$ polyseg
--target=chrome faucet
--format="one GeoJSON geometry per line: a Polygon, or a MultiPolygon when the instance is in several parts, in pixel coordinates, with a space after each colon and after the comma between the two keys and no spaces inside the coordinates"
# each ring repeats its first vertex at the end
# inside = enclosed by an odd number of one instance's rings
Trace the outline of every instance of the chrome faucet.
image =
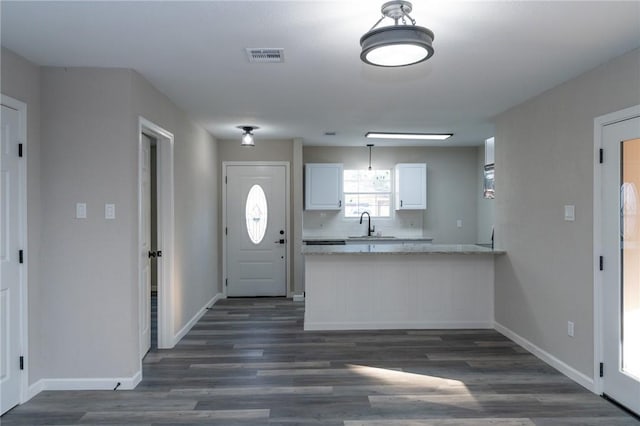
{"type": "Polygon", "coordinates": [[[366,213],[368,217],[368,219],[367,236],[372,236],[373,232],[375,232],[375,226],[373,227],[371,227],[371,217],[369,213],[370,212],[365,211],[361,214],[360,218],[360,222],[358,223],[362,224],[363,222],[363,217],[366,213]]]}

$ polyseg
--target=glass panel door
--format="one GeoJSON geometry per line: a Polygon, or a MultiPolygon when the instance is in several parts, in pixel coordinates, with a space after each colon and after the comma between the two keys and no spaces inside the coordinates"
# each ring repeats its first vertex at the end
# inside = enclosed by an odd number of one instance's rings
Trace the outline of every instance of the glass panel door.
{"type": "Polygon", "coordinates": [[[604,126],[602,130],[602,141],[604,152],[602,168],[602,239],[603,259],[602,286],[602,375],[603,394],[633,411],[640,413],[640,193],[640,117],[627,120],[604,126]]]}
{"type": "Polygon", "coordinates": [[[640,379],[640,199],[638,191],[640,187],[640,139],[633,139],[621,142],[621,194],[620,198],[621,250],[621,281],[620,285],[621,323],[622,371],[640,379]]]}

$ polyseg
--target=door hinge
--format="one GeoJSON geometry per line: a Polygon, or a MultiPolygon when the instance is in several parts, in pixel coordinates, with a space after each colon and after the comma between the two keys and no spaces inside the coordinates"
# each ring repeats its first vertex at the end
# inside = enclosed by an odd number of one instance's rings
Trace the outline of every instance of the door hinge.
{"type": "Polygon", "coordinates": [[[602,164],[603,164],[604,160],[604,149],[600,148],[599,151],[599,163],[602,164]]]}
{"type": "Polygon", "coordinates": [[[20,143],[18,145],[18,157],[23,157],[23,145],[24,144],[20,143]]]}
{"type": "Polygon", "coordinates": [[[604,270],[604,260],[603,256],[599,256],[599,270],[602,271],[604,270]]]}
{"type": "Polygon", "coordinates": [[[19,366],[20,370],[24,370],[24,356],[20,356],[19,359],[19,366]]]}
{"type": "Polygon", "coordinates": [[[228,286],[228,280],[229,279],[225,278],[225,286],[228,286]]]}
{"type": "Polygon", "coordinates": [[[228,235],[228,229],[229,228],[225,227],[225,235],[228,235]]]}
{"type": "Polygon", "coordinates": [[[599,377],[603,377],[604,375],[604,364],[601,362],[599,365],[599,377]]]}
{"type": "Polygon", "coordinates": [[[227,182],[227,176],[225,176],[225,185],[227,182]]]}
{"type": "Polygon", "coordinates": [[[19,250],[18,257],[19,263],[22,264],[24,263],[24,252],[23,250],[19,250]]]}

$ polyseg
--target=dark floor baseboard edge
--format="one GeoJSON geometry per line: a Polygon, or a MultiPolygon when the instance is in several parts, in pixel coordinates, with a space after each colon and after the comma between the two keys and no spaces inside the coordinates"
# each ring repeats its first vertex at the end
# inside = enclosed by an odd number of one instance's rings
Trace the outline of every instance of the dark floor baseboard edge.
{"type": "Polygon", "coordinates": [[[624,411],[631,416],[638,420],[640,420],[640,414],[636,413],[614,399],[607,395],[608,394],[602,393],[601,397],[624,411]]]}

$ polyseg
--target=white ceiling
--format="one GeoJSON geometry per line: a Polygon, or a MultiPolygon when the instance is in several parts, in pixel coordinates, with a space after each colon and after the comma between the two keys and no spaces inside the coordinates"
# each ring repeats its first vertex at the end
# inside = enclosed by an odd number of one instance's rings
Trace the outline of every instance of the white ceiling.
{"type": "MultiPolygon", "coordinates": [[[[135,69],[218,138],[240,139],[237,125],[259,125],[256,140],[301,137],[306,145],[337,145],[364,146],[366,131],[454,132],[454,138],[436,145],[478,145],[493,134],[492,117],[503,111],[619,55],[640,46],[640,1],[413,1],[413,19],[435,32],[435,55],[425,63],[405,68],[376,68],[360,62],[359,38],[379,19],[382,1],[179,1],[44,2],[1,1],[1,44],[40,66],[70,66],[123,67],[135,69]],[[284,64],[249,64],[245,51],[247,47],[285,48],[284,64]],[[335,131],[337,136],[324,136],[327,131],[335,131]]],[[[426,142],[374,141],[375,145],[422,145],[426,142]]]]}

